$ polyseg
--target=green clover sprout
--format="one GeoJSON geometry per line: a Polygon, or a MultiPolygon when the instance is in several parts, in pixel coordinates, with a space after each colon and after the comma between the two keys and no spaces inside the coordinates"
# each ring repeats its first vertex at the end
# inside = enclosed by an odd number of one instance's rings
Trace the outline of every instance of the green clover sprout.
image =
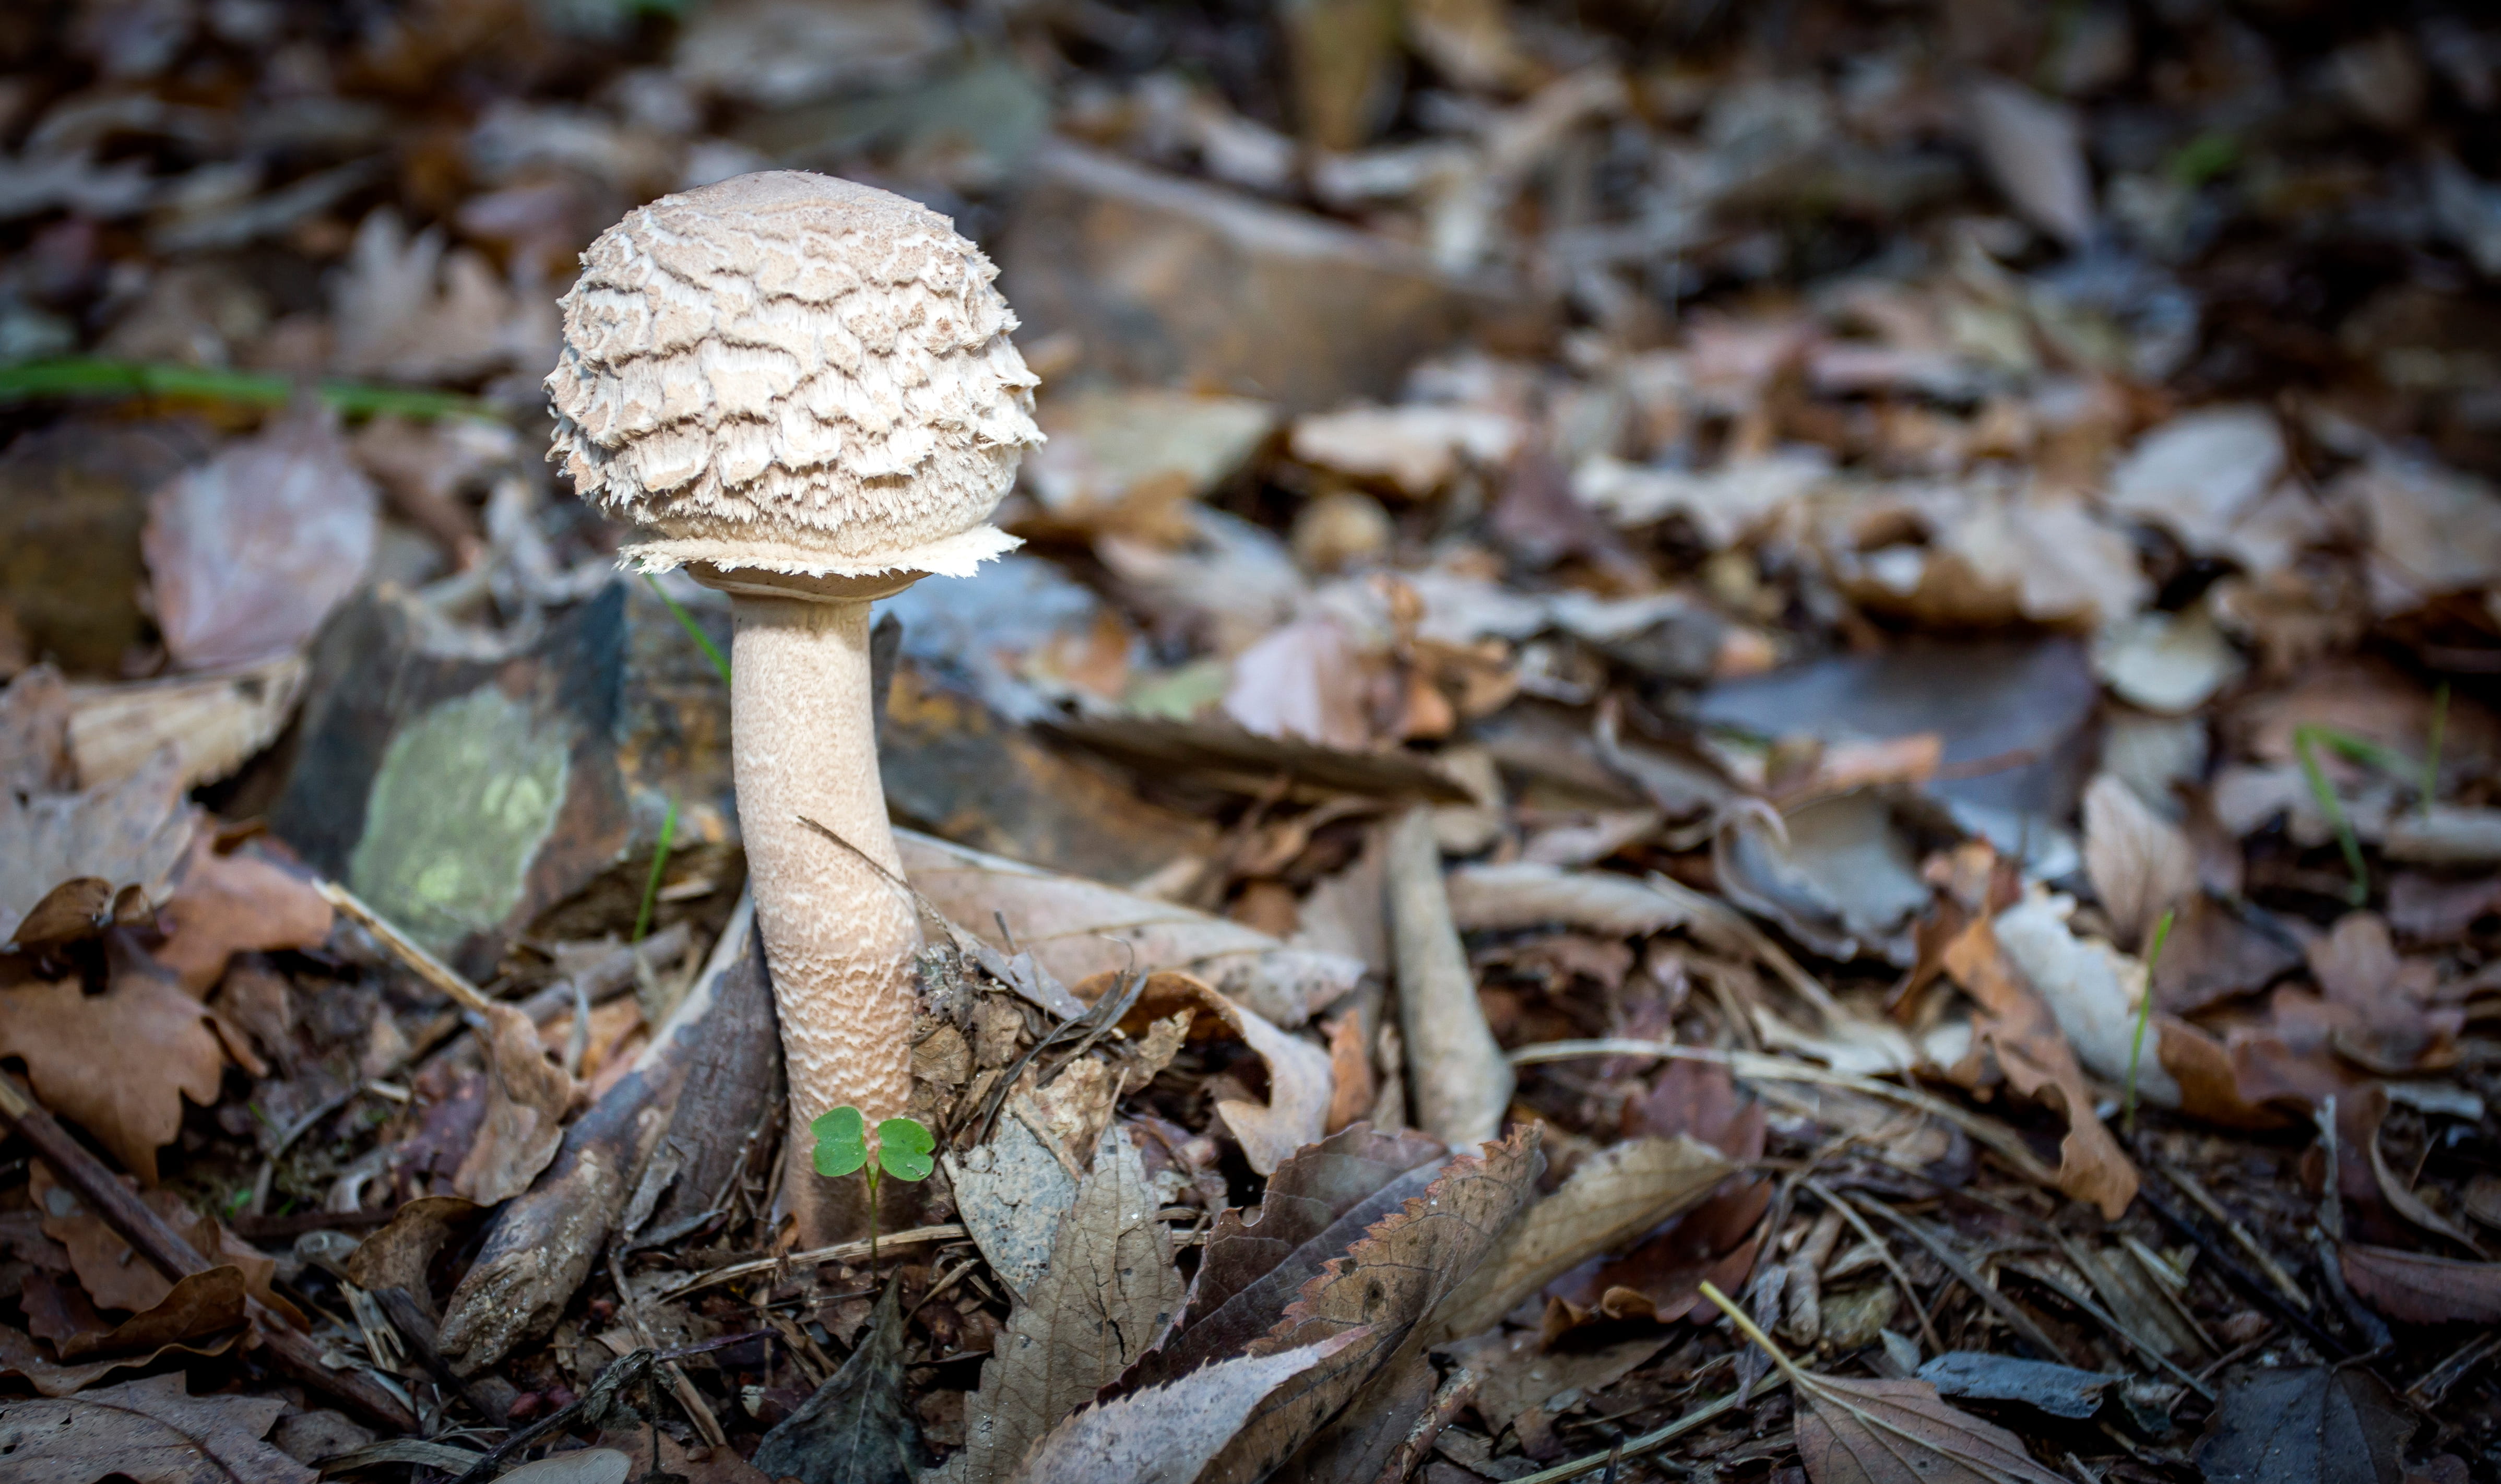
{"type": "Polygon", "coordinates": [[[877,1148],[875,1162],[870,1161],[865,1115],[857,1107],[842,1105],[817,1117],[809,1126],[816,1137],[814,1164],[818,1174],[836,1179],[864,1170],[870,1198],[870,1262],[876,1262],[881,1179],[885,1174],[906,1182],[919,1182],[933,1171],[934,1136],[926,1126],[909,1117],[886,1118],[877,1125],[877,1148]]]}

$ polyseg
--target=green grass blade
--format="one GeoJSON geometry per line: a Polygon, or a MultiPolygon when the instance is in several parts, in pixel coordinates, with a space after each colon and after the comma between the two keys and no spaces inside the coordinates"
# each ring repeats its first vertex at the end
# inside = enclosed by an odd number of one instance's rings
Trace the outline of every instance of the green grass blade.
{"type": "Polygon", "coordinates": [[[669,800],[659,833],[653,860],[646,882],[629,942],[639,943],[646,936],[651,921],[670,854],[678,816],[678,801],[673,797],[669,800]]]}
{"type": "Polygon", "coordinates": [[[2351,758],[2355,755],[2341,743],[2360,741],[2325,728],[2303,724],[2293,731],[2295,751],[2316,803],[2330,821],[2352,880],[2347,894],[2349,903],[2357,907],[2367,903],[2369,892],[2368,873],[2358,840],[2337,795],[2318,763],[2316,748],[2322,741],[2351,758]]]}
{"type": "Polygon", "coordinates": [[[2422,812],[2429,815],[2438,795],[2440,763],[2444,744],[2450,698],[2450,685],[2445,680],[2436,688],[2420,784],[2422,812]]]}
{"type": "MultiPolygon", "coordinates": [[[[51,395],[191,398],[251,406],[283,407],[294,398],[299,384],[295,379],[281,375],[91,357],[63,357],[0,366],[0,404],[51,395]]],[[[456,417],[502,420],[494,409],[481,400],[458,393],[324,379],[311,385],[322,402],[348,416],[394,414],[424,420],[456,417]]]]}
{"type": "Polygon", "coordinates": [[[2132,1139],[2135,1134],[2139,1072],[2143,1050],[2154,1000],[2154,973],[2175,918],[2175,912],[2166,910],[2157,923],[2146,958],[2146,983],[2134,1031],[2124,1088],[2123,1129],[2132,1139]]]}
{"type": "Polygon", "coordinates": [[[654,575],[647,573],[646,577],[650,589],[668,609],[684,631],[700,648],[725,686],[731,682],[731,663],[688,610],[662,588],[654,575]]]}

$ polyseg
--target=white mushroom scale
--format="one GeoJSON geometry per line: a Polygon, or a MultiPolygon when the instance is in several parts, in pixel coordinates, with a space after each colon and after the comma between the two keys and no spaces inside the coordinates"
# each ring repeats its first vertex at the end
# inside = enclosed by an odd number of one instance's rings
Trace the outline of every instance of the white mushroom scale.
{"type": "Polygon", "coordinates": [[[997,269],[943,216],[896,194],[804,172],[766,172],[662,198],[632,212],[594,242],[563,305],[565,347],[547,382],[556,416],[553,449],[584,500],[639,529],[622,555],[648,572],[677,568],[732,596],[734,766],[744,841],[781,1024],[790,1094],[793,1207],[813,1236],[830,1219],[806,1161],[805,1124],[833,1105],[857,1105],[873,1124],[906,1108],[917,920],[908,899],[880,870],[901,876],[878,771],[868,644],[870,604],[927,575],[961,576],[1017,544],[987,522],[1026,448],[1044,441],[1032,417],[1034,378],[1010,338],[1018,321],[993,284],[997,269]],[[858,854],[801,823],[820,823],[858,854]]]}

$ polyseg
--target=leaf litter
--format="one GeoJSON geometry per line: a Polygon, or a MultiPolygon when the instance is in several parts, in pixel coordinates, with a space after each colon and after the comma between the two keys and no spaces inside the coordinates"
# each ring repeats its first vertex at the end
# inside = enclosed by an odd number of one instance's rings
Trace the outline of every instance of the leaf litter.
{"type": "Polygon", "coordinates": [[[229,1414],[227,1478],[374,1445],[410,1464],[594,1475],[1091,1477],[1104,1458],[1151,1477],[1871,1476],[1915,1458],[1951,1474],[2105,1478],[2471,1476],[2493,1456],[2493,893],[2501,454],[2477,367],[2495,322],[2494,31],[2471,10],[2309,16],[2218,7],[1674,7],[1649,17],[1432,0],[1208,16],[1041,7],[972,27],[942,7],[459,2],[316,27],[285,8],[85,2],[0,34],[0,1072],[75,1129],[79,1179],[0,1150],[0,1407],[147,1396],[229,1414]],[[934,203],[998,260],[1050,436],[998,517],[1026,550],[898,599],[882,766],[924,919],[910,1109],[937,1167],[828,1248],[791,1246],[769,995],[739,994],[741,859],[717,594],[617,578],[617,537],[537,462],[559,295],[592,234],[655,194],[770,166],[833,170],[934,203]],[[1708,1284],[1795,1347],[1798,1388],[1734,1385],[1708,1284]],[[1923,1366],[1964,1389],[2057,1400],[1972,1419],[1916,1389],[1923,1366]],[[210,1266],[161,1267],[149,1218],[210,1266]],[[440,1438],[374,1437],[408,1403],[440,1438]]]}

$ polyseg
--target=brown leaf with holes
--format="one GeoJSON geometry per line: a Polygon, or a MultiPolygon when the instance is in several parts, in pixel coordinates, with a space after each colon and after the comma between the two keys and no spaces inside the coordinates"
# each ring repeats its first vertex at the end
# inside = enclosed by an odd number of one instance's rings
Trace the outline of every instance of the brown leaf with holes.
{"type": "Polygon", "coordinates": [[[2350,1241],[2341,1246],[2341,1268],[2352,1292],[2388,1319],[2410,1324],[2480,1323],[2501,1325],[2501,1264],[2460,1261],[2350,1241]]]}
{"type": "Polygon", "coordinates": [[[2067,1484],[2061,1476],[2034,1463],[2015,1435],[1945,1403],[1932,1383],[1918,1380],[1858,1380],[1796,1371],[1791,1374],[1805,1403],[1797,1416],[1796,1436],[1801,1460],[1813,1484],[2067,1484]]]}
{"type": "Polygon", "coordinates": [[[1951,1073],[1968,1087],[1985,1079],[1982,1049],[1993,1056],[1998,1072],[2017,1095],[2036,1098],[2063,1115],[2069,1129],[2061,1146],[2058,1186],[2066,1195],[2097,1204],[2107,1219],[2118,1220],[2134,1198],[2140,1178],[2113,1137],[2094,1114],[2094,1099],[2073,1050],[2048,1006],[2007,961],[1987,918],[1976,918],[1945,950],[1944,967],[1974,1002],[1974,1052],[1951,1073]]]}
{"type": "Polygon", "coordinates": [[[1166,1230],[1153,1219],[1158,1205],[1135,1146],[1117,1124],[1104,1131],[1091,1171],[1059,1227],[1048,1271],[1033,1285],[1029,1302],[1017,1309],[983,1369],[979,1392],[966,1402],[966,1442],[939,1477],[967,1484],[1004,1477],[1034,1442],[1120,1375],[1159,1336],[1181,1309],[1184,1292],[1166,1230]]]}
{"type": "Polygon", "coordinates": [[[117,952],[117,961],[105,993],[87,996],[78,981],[42,982],[0,990],[0,1055],[23,1058],[37,1098],[58,1115],[74,1121],[99,1140],[129,1171],[151,1186],[157,1178],[155,1150],[176,1138],[182,1126],[183,1097],[204,1107],[217,1103],[227,1053],[202,1006],[171,975],[137,954],[117,952]]]}
{"type": "Polygon", "coordinates": [[[0,1402],[0,1456],[8,1457],[10,1478],[28,1484],[87,1484],[117,1476],[141,1484],[317,1484],[317,1473],[261,1439],[287,1407],[283,1400],[229,1395],[189,1396],[180,1371],[62,1398],[0,1402]]]}
{"type": "Polygon", "coordinates": [[[1269,1335],[1250,1345],[1250,1356],[1273,1355],[1366,1327],[1366,1338],[1284,1384],[1263,1402],[1202,1477],[1211,1484],[1261,1479],[1299,1449],[1379,1372],[1396,1363],[1440,1303],[1464,1283],[1525,1206],[1543,1164],[1536,1128],[1522,1124],[1503,1139],[1452,1160],[1422,1193],[1378,1224],[1308,1283],[1269,1335]]]}

